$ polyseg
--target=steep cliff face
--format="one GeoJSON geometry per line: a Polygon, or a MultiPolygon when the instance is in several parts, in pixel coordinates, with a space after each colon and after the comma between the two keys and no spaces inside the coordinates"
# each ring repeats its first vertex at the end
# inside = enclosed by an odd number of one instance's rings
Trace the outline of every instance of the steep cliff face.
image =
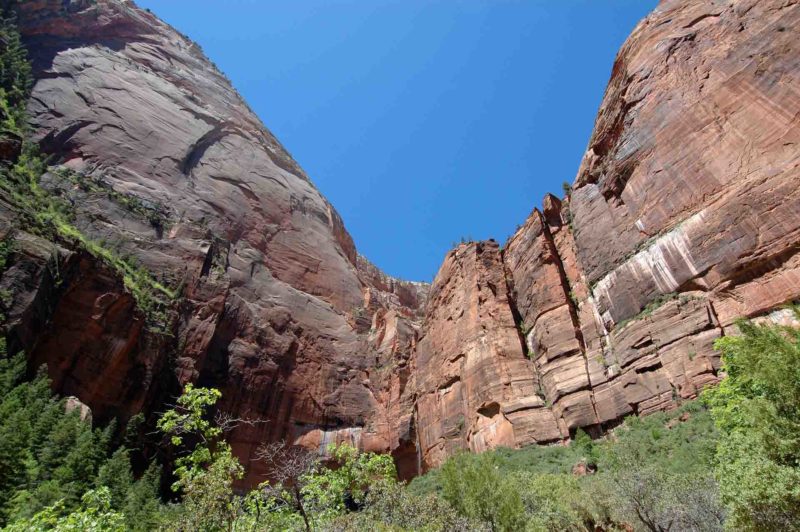
{"type": "Polygon", "coordinates": [[[525,357],[509,299],[501,254],[497,243],[491,241],[462,245],[449,253],[435,279],[428,303],[423,336],[415,352],[416,413],[419,430],[419,447],[424,468],[436,465],[459,448],[466,448],[478,452],[497,446],[513,447],[530,443],[552,441],[560,437],[553,415],[545,406],[533,364],[525,357]]]}
{"type": "Polygon", "coordinates": [[[129,281],[90,253],[13,228],[20,213],[0,195],[0,236],[13,233],[17,247],[0,284],[8,295],[9,346],[28,351],[32,364],[47,363],[57,389],[90,405],[95,421],[154,411],[186,381],[217,387],[224,393],[221,409],[262,422],[242,425],[229,435],[236,453],[248,467],[248,485],[261,481],[265,472],[251,457],[259,443],[281,440],[322,450],[328,442],[349,441],[365,449],[392,452],[405,478],[439,464],[457,450],[556,442],[570,437],[579,426],[597,435],[631,413],[643,414],[671,407],[718,379],[719,359],[712,347],[714,338],[733,332],[736,317],[763,315],[800,296],[800,3],[782,0],[665,1],[637,27],[618,55],[590,143],[567,202],[548,195],[503,247],[492,241],[462,245],[448,254],[432,286],[391,279],[359,255],[338,214],[196,45],[151,15],[122,0],[33,0],[20,5],[20,24],[33,61],[36,81],[29,107],[32,129],[53,164],[39,185],[68,203],[71,219],[84,238],[148,272],[170,298],[156,314],[138,306],[129,281]]]}
{"type": "Polygon", "coordinates": [[[571,204],[579,255],[605,321],[614,324],[630,317],[658,294],[695,289],[709,293],[717,303],[724,326],[738,315],[762,312],[781,302],[786,291],[797,285],[797,267],[794,260],[799,235],[800,193],[797,186],[798,142],[798,10],[797,2],[664,2],[633,34],[619,55],[588,151],[580,167],[571,204]],[[764,284],[764,276],[770,276],[770,290],[764,284]]]}
{"type": "MultiPolygon", "coordinates": [[[[54,163],[41,185],[69,201],[75,225],[88,241],[99,242],[147,271],[175,296],[170,312],[155,318],[160,332],[151,332],[152,317],[138,312],[120,280],[104,274],[90,257],[68,258],[42,243],[37,264],[52,263],[72,272],[60,281],[62,289],[47,296],[51,308],[42,309],[38,327],[45,334],[23,334],[31,320],[15,320],[11,331],[36,364],[46,362],[58,390],[88,402],[98,420],[136,412],[146,403],[175,392],[178,382],[192,381],[221,388],[225,400],[220,407],[241,417],[268,421],[239,428],[229,434],[235,450],[247,465],[257,444],[280,439],[320,448],[334,440],[351,440],[365,448],[386,451],[401,447],[410,434],[410,416],[397,411],[409,354],[414,345],[426,285],[393,280],[359,257],[339,215],[194,43],[129,2],[39,0],[20,4],[20,25],[33,62],[36,81],[28,110],[36,138],[54,163]]],[[[14,291],[20,301],[51,285],[41,276],[14,291]]],[[[251,468],[249,482],[257,481],[258,468],[251,468]]],[[[17,268],[28,269],[20,253],[17,268]]]]}
{"type": "MultiPolygon", "coordinates": [[[[469,420],[479,419],[486,388],[492,390],[501,412],[516,401],[513,383],[530,382],[537,395],[527,394],[527,400],[545,403],[535,426],[506,417],[494,424],[489,446],[522,444],[568,438],[579,426],[597,435],[626,416],[671,408],[717,380],[720,361],[712,342],[721,335],[735,332],[735,319],[763,315],[800,297],[800,114],[800,3],[781,1],[664,1],[634,31],[618,55],[594,131],[567,205],[549,195],[509,240],[479,279],[491,279],[505,269],[509,297],[485,298],[483,285],[472,276],[453,277],[451,264],[463,251],[448,257],[434,284],[417,356],[417,365],[438,373],[425,376],[417,403],[420,434],[429,435],[420,448],[425,466],[437,465],[457,448],[481,449],[469,439],[470,421],[459,431],[453,430],[455,413],[469,420]],[[499,346],[495,331],[507,329],[513,313],[533,366],[521,364],[504,379],[491,370],[471,375],[467,368],[482,358],[472,354],[474,344],[499,346]],[[442,383],[435,401],[431,400],[430,381],[442,383]],[[439,416],[425,415],[431,402],[439,408],[439,416]],[[478,309],[462,315],[466,301],[478,309]],[[448,346],[427,338],[448,338],[448,346]]],[[[492,367],[499,368],[505,351],[520,359],[520,348],[497,349],[492,367]]]]}

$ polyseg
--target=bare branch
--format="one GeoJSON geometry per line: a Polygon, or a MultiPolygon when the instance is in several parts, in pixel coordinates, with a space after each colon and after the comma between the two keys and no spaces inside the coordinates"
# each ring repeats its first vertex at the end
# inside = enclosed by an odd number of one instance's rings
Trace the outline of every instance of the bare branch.
{"type": "Polygon", "coordinates": [[[321,462],[317,454],[303,447],[290,445],[284,441],[280,441],[261,445],[256,451],[254,460],[264,461],[270,467],[270,475],[276,483],[283,484],[297,485],[302,476],[317,469],[321,462]]]}
{"type": "Polygon", "coordinates": [[[268,419],[254,418],[246,418],[234,417],[230,412],[220,412],[215,413],[215,418],[214,420],[217,426],[224,432],[228,432],[242,425],[255,426],[259,424],[267,423],[268,419]]]}

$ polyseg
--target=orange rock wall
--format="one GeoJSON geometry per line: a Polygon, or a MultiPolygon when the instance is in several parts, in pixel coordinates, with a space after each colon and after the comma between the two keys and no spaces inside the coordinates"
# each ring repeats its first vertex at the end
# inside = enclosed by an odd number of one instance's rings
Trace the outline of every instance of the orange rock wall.
{"type": "Polygon", "coordinates": [[[569,438],[579,426],[597,435],[631,414],[642,415],[676,406],[719,378],[720,360],[712,345],[719,336],[735,333],[736,318],[766,315],[769,319],[782,320],[781,312],[769,313],[800,296],[800,3],[780,1],[664,1],[634,30],[617,57],[591,140],[567,203],[548,195],[491,261],[473,261],[472,254],[490,244],[464,245],[448,256],[433,285],[416,359],[424,374],[417,401],[422,460],[426,467],[437,465],[455,449],[512,446],[569,438]],[[452,357],[473,351],[475,344],[488,347],[496,362],[526,352],[532,364],[518,364],[510,376],[496,370],[470,374],[465,363],[452,357]],[[494,437],[478,447],[470,437],[482,421],[484,390],[490,388],[505,417],[492,425],[494,437]],[[537,423],[515,422],[507,404],[536,403],[537,423]],[[504,270],[508,297],[486,298],[481,284],[499,276],[504,270]],[[509,315],[514,315],[522,346],[509,347],[513,333],[498,339],[498,331],[509,328],[509,315]],[[533,394],[515,394],[517,381],[526,383],[533,394]],[[467,420],[462,431],[455,430],[455,419],[467,420]]]}
{"type": "Polygon", "coordinates": [[[0,234],[13,234],[19,244],[0,283],[8,297],[6,333],[11,351],[26,350],[33,365],[46,363],[56,388],[90,406],[95,421],[154,412],[188,381],[222,389],[222,411],[266,422],[242,426],[228,434],[236,453],[248,467],[247,486],[263,481],[269,471],[251,457],[261,443],[279,440],[324,451],[328,443],[348,441],[366,450],[392,452],[404,478],[434,467],[461,448],[476,451],[566,440],[580,427],[598,435],[629,415],[669,409],[717,380],[720,361],[711,344],[721,335],[735,333],[734,320],[743,316],[783,317],[771,312],[800,294],[800,3],[786,0],[664,0],[635,30],[620,51],[571,194],[563,201],[549,195],[502,247],[493,241],[464,244],[447,254],[432,286],[392,279],[361,257],[335,209],[194,43],[148,13],[120,0],[34,0],[20,4],[20,22],[37,77],[29,109],[32,130],[55,167],[69,168],[94,186],[78,186],[51,170],[40,185],[74,206],[74,225],[90,240],[113,243],[116,254],[132,257],[162,283],[181,290],[163,334],[151,332],[117,274],[85,253],[17,230],[14,201],[0,194],[0,234]],[[118,200],[132,198],[160,216],[157,223],[118,200]]]}

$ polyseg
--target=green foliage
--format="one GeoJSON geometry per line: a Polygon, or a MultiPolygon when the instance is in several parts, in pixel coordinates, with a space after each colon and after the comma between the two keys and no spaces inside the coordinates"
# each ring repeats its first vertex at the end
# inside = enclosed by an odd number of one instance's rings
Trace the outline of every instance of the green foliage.
{"type": "Polygon", "coordinates": [[[693,403],[690,408],[685,408],[681,413],[691,415],[690,422],[670,423],[667,418],[676,418],[667,414],[658,414],[644,418],[630,418],[616,434],[617,441],[603,449],[599,469],[606,473],[606,483],[614,494],[616,520],[638,523],[649,530],[657,531],[674,529],[683,530],[721,530],[724,515],[717,495],[717,488],[710,471],[715,443],[713,425],[707,412],[700,411],[693,403]]]}
{"type": "Polygon", "coordinates": [[[125,495],[124,504],[120,507],[125,517],[126,529],[130,531],[141,532],[147,532],[157,529],[161,521],[164,510],[160,500],[159,492],[161,469],[157,464],[152,463],[140,478],[132,484],[125,495]]]}
{"type": "Polygon", "coordinates": [[[91,487],[108,442],[106,433],[92,430],[90,425],[80,420],[78,411],[64,414],[64,403],[51,395],[49,381],[42,370],[32,382],[24,382],[25,355],[19,354],[0,365],[1,380],[5,389],[0,404],[0,515],[0,523],[12,516],[29,515],[63,498],[66,507],[73,507],[80,499],[81,495],[91,487]]]}
{"type": "Polygon", "coordinates": [[[0,52],[0,135],[10,134],[18,135],[24,127],[25,119],[25,104],[28,98],[32,84],[31,68],[27,58],[27,53],[21,42],[20,36],[13,19],[8,17],[0,9],[0,41],[2,48],[0,52]]]}
{"type": "Polygon", "coordinates": [[[598,451],[592,439],[586,432],[579,428],[576,432],[575,438],[572,444],[579,453],[583,462],[590,466],[596,466],[598,461],[598,451]]]}
{"type": "MultiPolygon", "coordinates": [[[[102,429],[93,429],[90,422],[82,420],[78,409],[66,413],[65,402],[52,394],[45,370],[40,370],[33,380],[26,380],[26,359],[23,353],[8,358],[3,351],[0,355],[0,525],[30,522],[43,526],[44,518],[60,518],[80,508],[86,502],[85,495],[93,489],[104,488],[112,508],[119,511],[131,503],[131,493],[155,485],[152,475],[134,482],[127,451],[120,448],[109,457],[114,424],[102,429]]],[[[155,491],[150,489],[148,498],[138,496],[140,507],[155,511],[158,505],[155,491]]]]}
{"type": "Polygon", "coordinates": [[[487,525],[479,521],[471,520],[459,515],[449,504],[436,495],[430,494],[422,496],[414,494],[403,485],[395,482],[384,482],[374,486],[368,493],[363,511],[343,514],[321,528],[328,530],[359,532],[365,530],[444,532],[460,531],[479,532],[490,530],[487,525]]]}
{"type": "Polygon", "coordinates": [[[568,294],[569,299],[571,303],[575,308],[579,308],[579,302],[574,290],[570,290],[568,294]]]}
{"type": "Polygon", "coordinates": [[[493,530],[504,531],[519,530],[524,527],[525,515],[521,494],[516,485],[510,482],[499,474],[492,454],[472,455],[462,453],[455,456],[446,462],[441,469],[442,496],[458,513],[468,518],[488,523],[493,530]]]}
{"type": "Polygon", "coordinates": [[[6,269],[8,262],[10,258],[13,253],[14,247],[14,240],[13,235],[9,235],[1,240],[0,241],[0,274],[6,269]]]}
{"type": "Polygon", "coordinates": [[[222,394],[216,389],[196,388],[190,383],[185,386],[183,394],[178,398],[176,406],[163,414],[157,423],[158,429],[169,436],[171,444],[177,447],[183,446],[186,437],[200,438],[200,443],[196,444],[189,454],[180,458],[175,462],[178,466],[175,472],[179,479],[178,483],[173,487],[176,491],[180,489],[180,479],[198,472],[213,459],[214,446],[218,444],[218,439],[223,431],[207,418],[207,410],[215,405],[222,394]]]}
{"type": "MultiPolygon", "coordinates": [[[[543,446],[533,445],[520,449],[499,448],[484,454],[492,457],[494,467],[499,474],[504,477],[521,471],[537,474],[556,474],[570,472],[573,465],[582,460],[582,453],[575,445],[567,446],[543,446]]],[[[409,484],[409,488],[414,494],[423,495],[431,493],[442,494],[442,468],[431,471],[425,475],[414,478],[409,484]]],[[[468,460],[477,459],[475,455],[465,454],[460,460],[468,460]]]]}
{"type": "Polygon", "coordinates": [[[515,529],[536,531],[555,530],[613,530],[631,526],[635,529],[658,530],[720,530],[723,515],[714,478],[709,475],[717,442],[713,419],[700,403],[688,403],[677,411],[629,419],[606,440],[593,440],[582,431],[578,431],[572,445],[532,446],[518,450],[499,449],[479,455],[464,454],[451,458],[440,468],[412,481],[408,488],[411,495],[439,494],[461,515],[485,522],[494,530],[515,529]],[[578,477],[572,473],[573,466],[581,463],[598,468],[596,473],[578,477]]]}
{"type": "Polygon", "coordinates": [[[46,531],[63,532],[122,532],[126,531],[124,517],[121,513],[112,509],[110,491],[105,486],[95,490],[87,491],[82,497],[80,507],[73,512],[65,514],[64,503],[60,501],[40,511],[30,518],[17,521],[5,529],[10,532],[46,531]]]}
{"type": "Polygon", "coordinates": [[[587,501],[583,499],[582,486],[577,477],[565,474],[545,474],[515,473],[511,478],[521,495],[527,519],[526,530],[537,531],[547,531],[556,530],[561,531],[584,530],[584,520],[591,515],[591,511],[584,507],[587,501]]]}
{"type": "Polygon", "coordinates": [[[174,490],[182,495],[182,502],[167,509],[163,526],[166,530],[201,530],[266,529],[273,530],[317,529],[346,513],[349,505],[357,507],[365,506],[371,489],[395,481],[394,464],[390,456],[360,452],[348,445],[331,446],[328,450],[332,467],[321,467],[319,460],[304,454],[291,454],[291,450],[277,455],[275,465],[282,470],[285,483],[265,484],[243,496],[233,493],[233,482],[242,476],[244,468],[232,454],[230,446],[222,439],[223,431],[208,415],[221,395],[216,389],[196,388],[189,383],[173,408],[163,414],[157,426],[182,455],[176,461],[174,490]]]}
{"type": "Polygon", "coordinates": [[[217,389],[196,388],[191,384],[187,384],[175,407],[164,413],[158,421],[157,426],[169,439],[182,455],[176,461],[175,474],[177,478],[171,488],[183,496],[182,505],[176,509],[167,528],[177,530],[224,530],[237,520],[238,501],[233,491],[233,482],[242,477],[244,470],[232,453],[230,446],[221,437],[223,431],[210,420],[208,414],[222,395],[217,389]]]}
{"type": "Polygon", "coordinates": [[[116,509],[124,506],[126,501],[127,496],[132,487],[134,480],[130,467],[129,451],[125,448],[119,448],[112,455],[105,464],[100,467],[97,477],[97,485],[107,487],[111,501],[116,509]]]}
{"type": "Polygon", "coordinates": [[[314,516],[316,522],[326,521],[344,513],[348,502],[357,507],[364,504],[370,488],[375,485],[395,480],[395,467],[392,458],[388,455],[360,452],[350,445],[329,446],[329,454],[336,467],[325,468],[319,471],[311,471],[303,481],[302,496],[304,500],[304,508],[314,516]]]}
{"type": "Polygon", "coordinates": [[[244,469],[233,455],[229,446],[224,443],[218,443],[216,449],[211,453],[209,462],[203,467],[190,467],[181,473],[178,480],[173,487],[181,490],[182,502],[175,510],[169,522],[165,523],[165,530],[226,530],[235,524],[239,516],[241,499],[236,496],[233,490],[233,481],[242,477],[244,469]]]}
{"type": "Polygon", "coordinates": [[[743,321],[738,324],[741,335],[721,338],[715,345],[723,353],[723,368],[727,375],[718,387],[707,391],[704,396],[722,436],[716,451],[716,472],[721,488],[721,494],[730,516],[727,527],[737,530],[796,530],[800,521],[800,330],[774,325],[758,325],[743,321]]]}
{"type": "Polygon", "coordinates": [[[621,428],[615,431],[615,441],[600,443],[601,463],[620,468],[625,468],[624,462],[633,463],[648,463],[666,471],[678,473],[692,473],[705,471],[708,465],[712,463],[717,437],[713,421],[709,412],[699,402],[691,402],[674,411],[658,413],[643,417],[628,417],[621,428]]]}

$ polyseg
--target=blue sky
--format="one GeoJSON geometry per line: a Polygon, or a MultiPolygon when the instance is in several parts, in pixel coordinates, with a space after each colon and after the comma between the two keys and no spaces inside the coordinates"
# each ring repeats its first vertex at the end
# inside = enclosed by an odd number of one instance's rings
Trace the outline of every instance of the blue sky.
{"type": "Polygon", "coordinates": [[[548,192],[561,193],[561,183],[573,180],[588,141],[617,50],[638,21],[657,5],[654,0],[147,0],[137,1],[199,43],[340,213],[360,252],[388,273],[406,279],[431,281],[451,245],[463,238],[505,240],[548,192]]]}

